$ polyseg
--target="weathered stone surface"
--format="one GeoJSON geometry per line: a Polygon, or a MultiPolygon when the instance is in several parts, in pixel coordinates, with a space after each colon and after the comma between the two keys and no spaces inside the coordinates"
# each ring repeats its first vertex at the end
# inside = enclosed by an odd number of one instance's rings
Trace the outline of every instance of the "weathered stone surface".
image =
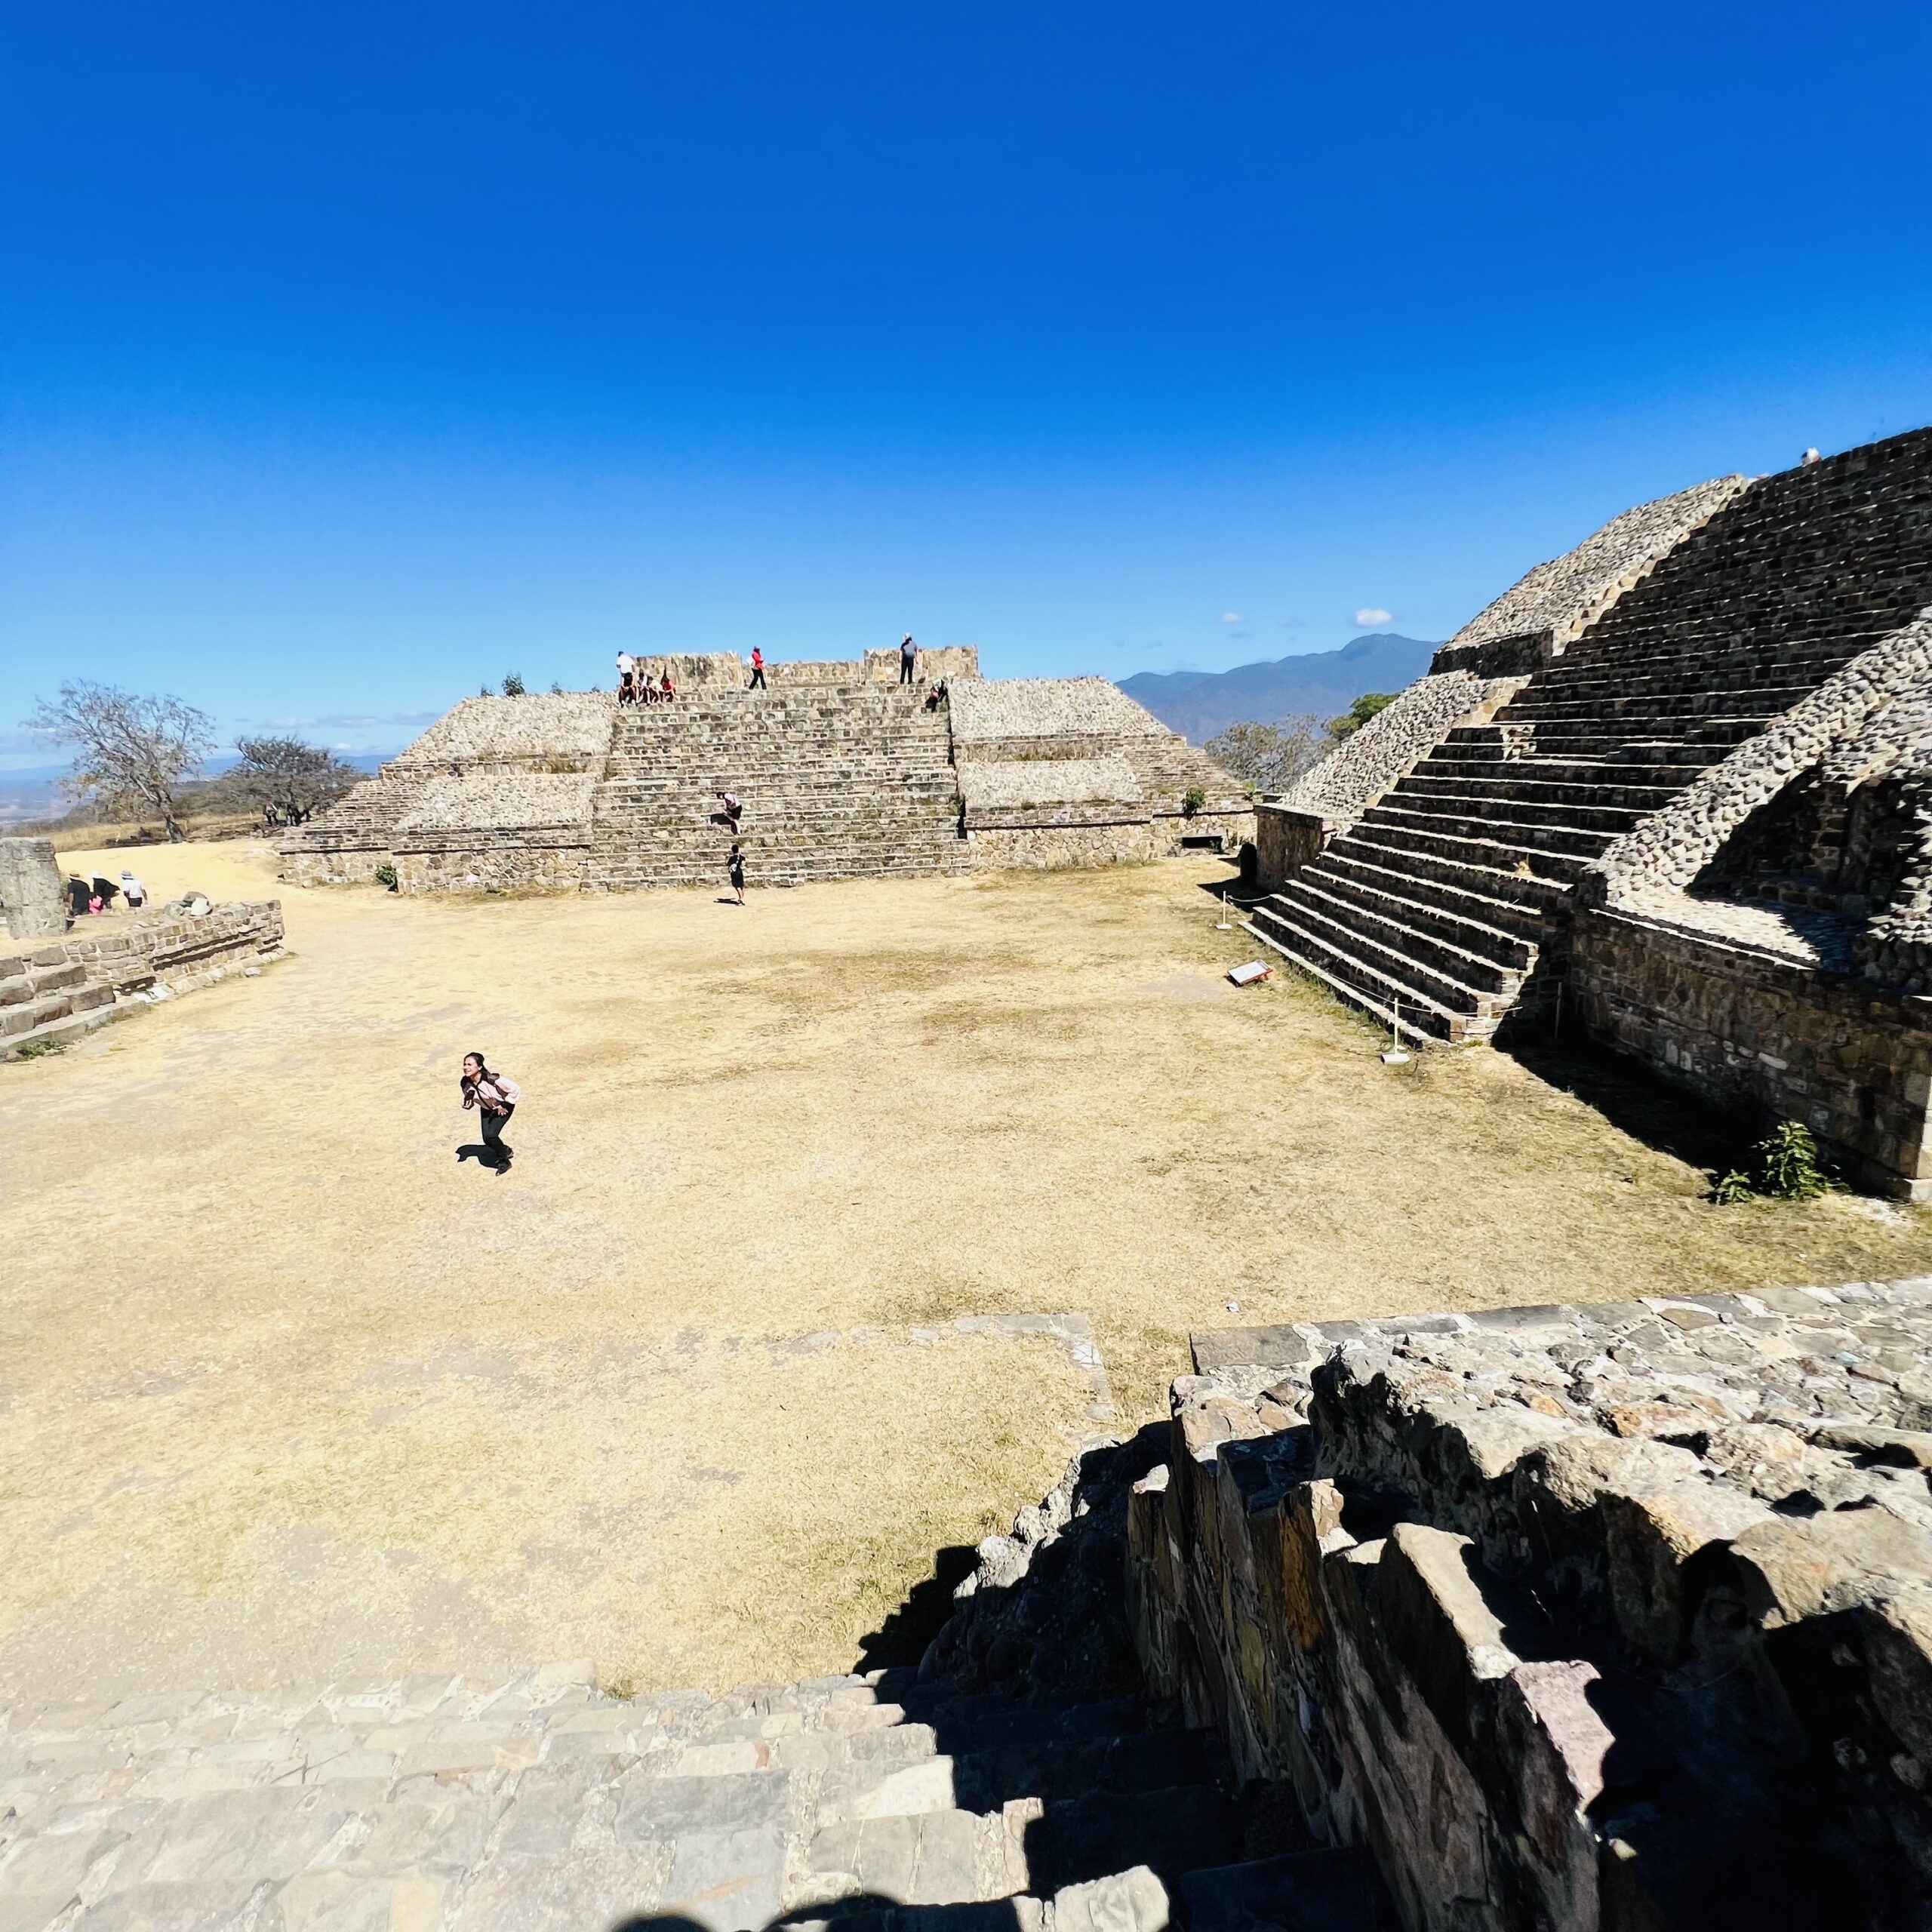
{"type": "Polygon", "coordinates": [[[1918,1450],[1932,1326],[1927,1282],[1912,1281],[1338,1324],[1333,1331],[1241,1331],[1195,1343],[1198,1373],[1174,1384],[1171,1470],[1136,1494],[1128,1586],[1151,1678],[1220,1727],[1243,1775],[1288,1787],[1317,1838],[1372,1852],[1408,1925],[1437,1928],[1803,1923],[1844,1911],[1882,1924],[1932,1884],[1932,1497],[1918,1450]]]}

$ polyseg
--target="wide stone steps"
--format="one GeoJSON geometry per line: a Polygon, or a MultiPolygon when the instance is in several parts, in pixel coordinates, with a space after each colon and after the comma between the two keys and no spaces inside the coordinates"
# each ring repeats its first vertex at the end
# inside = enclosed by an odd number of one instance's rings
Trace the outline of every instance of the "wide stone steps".
{"type": "Polygon", "coordinates": [[[1521,982],[1481,961],[1481,985],[1431,964],[1428,954],[1440,950],[1391,931],[1386,939],[1374,937],[1361,921],[1342,924],[1310,900],[1288,890],[1257,903],[1249,912],[1253,925],[1328,974],[1371,995],[1389,1013],[1415,1006],[1412,1020],[1447,1038],[1481,1038],[1512,1002],[1521,982]]]}
{"type": "Polygon", "coordinates": [[[1537,823],[1526,815],[1529,810],[1506,815],[1502,811],[1463,814],[1428,810],[1422,801],[1410,802],[1389,794],[1364,814],[1360,824],[1374,828],[1391,843],[1399,833],[1402,841],[1457,856],[1460,848],[1476,840],[1521,854],[1566,857],[1583,861],[1598,857],[1616,835],[1616,829],[1537,823]]]}
{"type": "Polygon", "coordinates": [[[1401,780],[1396,793],[1404,798],[1438,798],[1457,802],[1489,801],[1586,810],[1609,808],[1644,815],[1663,806],[1682,787],[1681,783],[1661,785],[1623,782],[1613,777],[1577,778],[1543,776],[1531,761],[1518,761],[1498,770],[1475,776],[1470,768],[1441,772],[1421,764],[1401,780]]]}
{"type": "Polygon", "coordinates": [[[1432,890],[1427,881],[1384,870],[1378,877],[1365,877],[1362,869],[1331,865],[1326,854],[1302,871],[1282,892],[1287,897],[1318,900],[1331,907],[1352,906],[1361,918],[1433,937],[1446,950],[1437,962],[1453,970],[1454,957],[1473,955],[1520,978],[1534,966],[1540,922],[1537,914],[1498,901],[1480,901],[1466,894],[1455,900],[1438,888],[1432,900],[1414,896],[1432,890]]]}
{"type": "Polygon", "coordinates": [[[749,1932],[774,1922],[928,1932],[977,1925],[971,1908],[998,1905],[1001,1924],[1069,1932],[1133,1927],[1137,1904],[1190,1932],[1244,1932],[1266,1900],[1266,1923],[1307,1932],[1369,1932],[1377,1923],[1374,1884],[1359,1857],[1315,1850],[1250,1860],[1247,1807],[1223,1787],[1220,1750],[1207,1733],[1148,1729],[1139,1703],[1021,1704],[992,1696],[950,1697],[901,1671],[752,1688],[731,1696],[611,1697],[570,1666],[480,1687],[441,1675],[265,1703],[192,1694],[7,1712],[0,1734],[0,1923],[13,1932],[109,1927],[414,1927],[417,1932],[586,1932],[648,1914],[681,1917],[711,1932],[749,1932]]]}
{"type": "Polygon", "coordinates": [[[1383,973],[1351,947],[1337,945],[1301,926],[1289,908],[1270,899],[1254,906],[1243,927],[1259,940],[1325,985],[1346,1003],[1370,1014],[1405,1037],[1460,1044],[1491,1037],[1497,1023],[1479,995],[1469,992],[1466,1004],[1449,1005],[1418,989],[1410,974],[1383,973]]]}
{"type": "Polygon", "coordinates": [[[1570,881],[1442,857],[1438,854],[1383,842],[1368,829],[1358,828],[1326,848],[1318,863],[1329,871],[1412,894],[1424,893],[1452,906],[1457,906],[1480,919],[1534,938],[1540,935],[1546,921],[1570,889],[1570,881]]]}

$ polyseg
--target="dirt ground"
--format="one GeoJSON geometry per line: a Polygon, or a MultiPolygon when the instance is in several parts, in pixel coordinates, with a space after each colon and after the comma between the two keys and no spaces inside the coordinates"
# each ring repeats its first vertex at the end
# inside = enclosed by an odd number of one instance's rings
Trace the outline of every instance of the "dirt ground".
{"type": "Polygon", "coordinates": [[[0,1163],[8,1204],[0,1316],[0,1488],[11,1558],[0,1580],[0,1689],[285,1682],[590,1657],[611,1680],[713,1685],[845,1666],[944,1545],[974,1542],[1050,1484],[1082,1432],[1085,1395],[1057,1343],[913,1332],[964,1314],[1080,1310],[1091,1315],[1126,1422],[1159,1414],[1191,1328],[1369,1312],[1893,1275],[1932,1269],[1932,1217],[1842,1195],[1807,1207],[1709,1205],[1703,1171],[1678,1155],[1675,1108],[1588,1082],[1609,1114],[1515,1059],[1485,1051],[1385,1068],[1366,1028],[1292,976],[1238,993],[1220,977],[1253,943],[1214,929],[1208,863],[771,892],[740,911],[707,893],[455,901],[278,887],[266,847],[237,841],[137,854],[153,890],[283,898],[294,958],[112,1026],[64,1056],[0,1068],[0,1163]],[[456,1102],[459,1057],[475,1047],[524,1084],[506,1177],[461,1156],[476,1137],[456,1102]]]}

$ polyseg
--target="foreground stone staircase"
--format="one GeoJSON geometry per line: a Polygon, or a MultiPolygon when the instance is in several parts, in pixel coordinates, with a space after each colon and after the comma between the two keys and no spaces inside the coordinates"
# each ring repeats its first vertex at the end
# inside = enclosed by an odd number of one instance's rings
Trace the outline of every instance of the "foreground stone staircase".
{"type": "Polygon", "coordinates": [[[1416,1037],[1463,1041],[1490,1038],[1514,1010],[1526,1018],[1546,1009],[1562,984],[1573,886],[1611,843],[1932,600],[1932,432],[1919,431],[1758,481],[1691,535],[1484,725],[1457,728],[1285,887],[1254,908],[1249,930],[1351,1002],[1416,1037]]]}
{"type": "Polygon", "coordinates": [[[721,1931],[835,1920],[855,1932],[957,1924],[973,1932],[1154,1932],[1164,1919],[1201,1932],[1354,1932],[1374,1924],[1372,1882],[1355,1854],[1277,1850],[1257,1810],[1228,1794],[1223,1758],[1211,1733],[1151,1727],[1135,1700],[1030,1701],[940,1689],[902,1669],[707,1696],[614,1697],[566,1666],[483,1685],[439,1675],[267,1703],[191,1694],[11,1712],[0,1737],[0,1926],[14,1932],[64,1928],[491,1928],[595,1931],[654,1914],[721,1931]]]}
{"type": "Polygon", "coordinates": [[[614,889],[718,881],[734,835],[718,815],[717,791],[733,792],[744,805],[740,839],[753,885],[789,884],[823,878],[931,874],[964,868],[966,859],[946,711],[926,712],[922,690],[870,685],[797,685],[763,691],[703,691],[667,704],[619,711],[605,773],[593,799],[589,883],[614,889]]]}

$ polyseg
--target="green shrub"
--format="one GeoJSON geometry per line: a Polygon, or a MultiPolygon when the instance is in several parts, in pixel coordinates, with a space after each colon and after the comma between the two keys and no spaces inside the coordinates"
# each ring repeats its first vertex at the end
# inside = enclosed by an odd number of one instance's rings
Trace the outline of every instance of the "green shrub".
{"type": "Polygon", "coordinates": [[[1207,793],[1200,786],[1191,786],[1184,793],[1182,801],[1182,808],[1184,817],[1192,818],[1207,804],[1207,793]]]}
{"type": "Polygon", "coordinates": [[[376,866],[374,872],[374,881],[392,893],[398,890],[398,880],[396,869],[392,863],[384,861],[376,866]]]}
{"type": "Polygon", "coordinates": [[[526,688],[520,675],[513,672],[506,675],[503,681],[502,692],[506,697],[521,696],[526,694],[526,688]]]}
{"type": "Polygon", "coordinates": [[[1802,1201],[1814,1198],[1828,1191],[1830,1183],[1821,1166],[1817,1143],[1809,1130],[1799,1122],[1786,1119],[1752,1146],[1749,1174],[1733,1169],[1715,1179],[1709,1198],[1717,1204],[1735,1204],[1756,1195],[1786,1200],[1802,1201]]]}
{"type": "Polygon", "coordinates": [[[1809,1130],[1797,1121],[1783,1121],[1753,1148],[1758,1191],[1775,1198],[1794,1200],[1812,1199],[1826,1191],[1828,1183],[1820,1168],[1816,1141],[1809,1130]]]}

